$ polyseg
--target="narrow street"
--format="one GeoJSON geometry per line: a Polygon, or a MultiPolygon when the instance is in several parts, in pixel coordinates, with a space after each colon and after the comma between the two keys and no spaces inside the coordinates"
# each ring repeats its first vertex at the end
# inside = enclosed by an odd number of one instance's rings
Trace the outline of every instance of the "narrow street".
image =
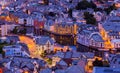
{"type": "Polygon", "coordinates": [[[31,57],[34,58],[40,58],[40,56],[38,52],[37,54],[36,45],[32,38],[25,36],[19,36],[20,42],[24,43],[28,46],[30,54],[31,57]]]}

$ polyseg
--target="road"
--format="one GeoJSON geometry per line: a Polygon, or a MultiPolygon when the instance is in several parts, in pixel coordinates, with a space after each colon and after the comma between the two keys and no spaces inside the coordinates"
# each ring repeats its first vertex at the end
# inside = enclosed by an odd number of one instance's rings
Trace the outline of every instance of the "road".
{"type": "Polygon", "coordinates": [[[36,45],[32,38],[25,36],[19,36],[19,37],[21,43],[25,43],[28,47],[29,48],[30,56],[34,58],[37,58],[36,51],[36,45]]]}

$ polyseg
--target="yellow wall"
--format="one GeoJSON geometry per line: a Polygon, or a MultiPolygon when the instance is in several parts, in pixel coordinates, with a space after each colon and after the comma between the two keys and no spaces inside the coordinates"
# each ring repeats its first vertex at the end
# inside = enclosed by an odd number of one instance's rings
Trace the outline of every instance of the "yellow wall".
{"type": "Polygon", "coordinates": [[[55,32],[59,34],[76,34],[77,32],[77,25],[76,24],[69,26],[70,25],[65,25],[65,27],[64,27],[61,25],[57,24],[53,26],[55,26],[55,32]]]}

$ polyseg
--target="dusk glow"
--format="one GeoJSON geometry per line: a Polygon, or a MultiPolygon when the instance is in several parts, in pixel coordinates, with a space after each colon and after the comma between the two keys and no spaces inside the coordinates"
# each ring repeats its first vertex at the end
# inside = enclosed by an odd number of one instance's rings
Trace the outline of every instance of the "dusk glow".
{"type": "Polygon", "coordinates": [[[0,0],[0,73],[120,73],[120,0],[0,0]]]}

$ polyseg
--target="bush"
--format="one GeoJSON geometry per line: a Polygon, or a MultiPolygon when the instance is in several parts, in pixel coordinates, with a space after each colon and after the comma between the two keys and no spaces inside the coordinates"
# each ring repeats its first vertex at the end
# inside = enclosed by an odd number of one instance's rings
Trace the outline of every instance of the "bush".
{"type": "Polygon", "coordinates": [[[84,12],[84,19],[85,19],[87,24],[91,24],[96,25],[96,22],[97,24],[95,17],[94,19],[94,15],[93,15],[88,12],[84,12]]]}
{"type": "Polygon", "coordinates": [[[76,9],[79,10],[84,10],[88,8],[96,9],[96,5],[91,1],[92,2],[88,2],[87,0],[83,0],[77,4],[76,9]]]}

